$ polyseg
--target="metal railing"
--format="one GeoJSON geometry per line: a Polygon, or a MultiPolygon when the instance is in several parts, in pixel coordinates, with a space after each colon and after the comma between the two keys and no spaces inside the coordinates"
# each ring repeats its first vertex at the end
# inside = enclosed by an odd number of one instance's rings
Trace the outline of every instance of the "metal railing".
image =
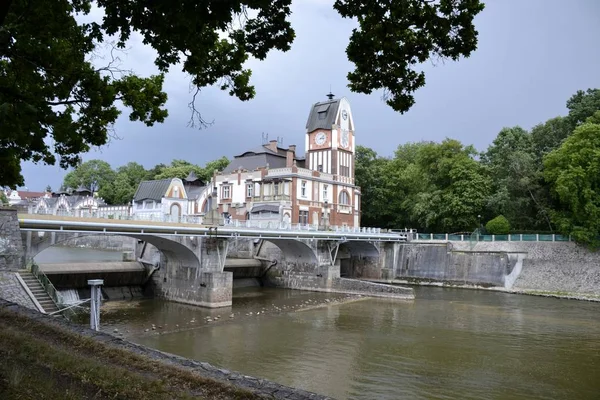
{"type": "Polygon", "coordinates": [[[32,263],[29,269],[33,276],[39,281],[46,292],[51,298],[54,302],[59,308],[64,305],[62,296],[54,286],[47,276],[46,276],[36,263],[32,263]]]}
{"type": "Polygon", "coordinates": [[[415,237],[416,240],[429,240],[452,241],[490,242],[567,242],[572,241],[571,236],[567,236],[558,234],[523,234],[517,233],[502,235],[482,235],[477,233],[469,234],[418,233],[415,237]]]}

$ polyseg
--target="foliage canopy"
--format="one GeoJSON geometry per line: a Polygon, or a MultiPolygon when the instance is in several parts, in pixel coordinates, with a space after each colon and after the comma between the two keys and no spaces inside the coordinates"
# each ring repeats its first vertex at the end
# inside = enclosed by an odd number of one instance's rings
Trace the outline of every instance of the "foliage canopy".
{"type": "MultiPolygon", "coordinates": [[[[250,56],[262,61],[272,49],[288,51],[296,35],[289,21],[291,0],[204,0],[113,1],[109,0],[5,0],[0,5],[0,124],[2,131],[0,142],[0,185],[22,186],[21,161],[45,162],[66,168],[81,163],[80,155],[92,147],[106,144],[111,135],[113,125],[124,108],[129,110],[129,120],[142,122],[149,126],[163,122],[169,114],[165,108],[167,97],[163,90],[164,74],[172,67],[179,64],[196,89],[191,102],[192,124],[207,125],[193,103],[200,88],[216,85],[241,101],[254,98],[255,89],[250,82],[251,71],[243,66],[250,56]],[[109,38],[116,38],[116,48],[123,48],[134,31],[141,35],[145,44],[150,46],[158,53],[154,63],[161,72],[156,76],[143,77],[119,69],[114,58],[105,65],[93,65],[92,60],[109,38]],[[105,14],[101,21],[82,22],[75,17],[89,14],[94,5],[105,14]]],[[[456,60],[462,56],[469,56],[476,48],[478,38],[472,20],[485,6],[478,0],[399,0],[386,2],[373,0],[336,0],[333,7],[342,17],[356,19],[359,27],[353,30],[346,52],[356,69],[348,74],[350,89],[363,94],[382,89],[387,102],[394,110],[405,112],[414,104],[412,93],[425,84],[424,73],[416,71],[417,65],[432,57],[456,60]]]]}

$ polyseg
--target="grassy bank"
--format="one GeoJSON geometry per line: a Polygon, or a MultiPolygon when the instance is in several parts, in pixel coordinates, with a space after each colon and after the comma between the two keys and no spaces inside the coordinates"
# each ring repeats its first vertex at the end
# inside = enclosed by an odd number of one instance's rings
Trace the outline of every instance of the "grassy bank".
{"type": "Polygon", "coordinates": [[[145,356],[114,347],[107,343],[75,333],[49,321],[29,318],[6,308],[0,308],[0,399],[116,399],[185,399],[194,398],[217,399],[253,399],[261,397],[250,392],[219,381],[204,377],[186,368],[155,360],[145,356]]]}

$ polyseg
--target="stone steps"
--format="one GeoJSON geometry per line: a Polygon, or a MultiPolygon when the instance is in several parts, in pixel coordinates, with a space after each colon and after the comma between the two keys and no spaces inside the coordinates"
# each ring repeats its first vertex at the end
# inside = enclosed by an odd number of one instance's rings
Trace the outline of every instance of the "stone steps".
{"type": "Polygon", "coordinates": [[[50,313],[58,311],[58,307],[35,276],[28,271],[19,271],[19,275],[20,275],[23,281],[28,287],[30,291],[36,299],[46,313],[50,313]]]}

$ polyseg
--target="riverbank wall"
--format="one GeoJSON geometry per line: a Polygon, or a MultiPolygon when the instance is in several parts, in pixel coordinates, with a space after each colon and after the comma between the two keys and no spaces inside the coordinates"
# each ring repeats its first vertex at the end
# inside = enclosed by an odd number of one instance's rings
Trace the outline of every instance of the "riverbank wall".
{"type": "Polygon", "coordinates": [[[600,252],[593,252],[572,242],[478,242],[472,246],[469,242],[438,241],[415,242],[400,245],[392,281],[399,283],[424,284],[435,284],[443,286],[455,286],[478,287],[532,294],[549,295],[600,300],[600,252]]]}
{"type": "MultiPolygon", "coordinates": [[[[11,323],[12,330],[18,329],[20,324],[27,328],[27,332],[17,336],[22,338],[37,330],[47,333],[36,336],[36,340],[43,340],[48,336],[69,337],[61,342],[60,350],[64,351],[63,347],[74,346],[72,354],[84,356],[85,349],[93,349],[96,354],[87,356],[99,362],[106,362],[105,368],[110,368],[111,358],[104,359],[107,354],[119,357],[118,368],[137,373],[150,381],[154,379],[163,379],[169,374],[176,378],[170,384],[188,391],[198,384],[198,379],[204,379],[201,383],[203,387],[210,387],[214,391],[221,393],[218,398],[240,398],[299,399],[326,400],[328,397],[281,385],[274,382],[241,374],[217,367],[210,364],[181,357],[136,344],[104,332],[97,332],[83,326],[73,324],[61,318],[53,317],[30,310],[17,304],[0,299],[0,320],[13,320],[17,323],[11,323]],[[142,371],[142,367],[147,361],[151,362],[152,369],[142,371]],[[236,388],[244,392],[235,392],[236,388]]],[[[77,371],[61,371],[61,379],[73,379],[78,376],[77,371]]],[[[81,382],[82,389],[90,386],[95,382],[81,382]]],[[[205,398],[214,398],[211,396],[199,396],[205,398]]],[[[50,339],[48,345],[53,346],[50,339]]],[[[72,368],[78,368],[75,363],[72,368]]],[[[92,395],[98,390],[94,389],[92,395]]],[[[27,368],[26,364],[21,367],[27,368]]]]}

